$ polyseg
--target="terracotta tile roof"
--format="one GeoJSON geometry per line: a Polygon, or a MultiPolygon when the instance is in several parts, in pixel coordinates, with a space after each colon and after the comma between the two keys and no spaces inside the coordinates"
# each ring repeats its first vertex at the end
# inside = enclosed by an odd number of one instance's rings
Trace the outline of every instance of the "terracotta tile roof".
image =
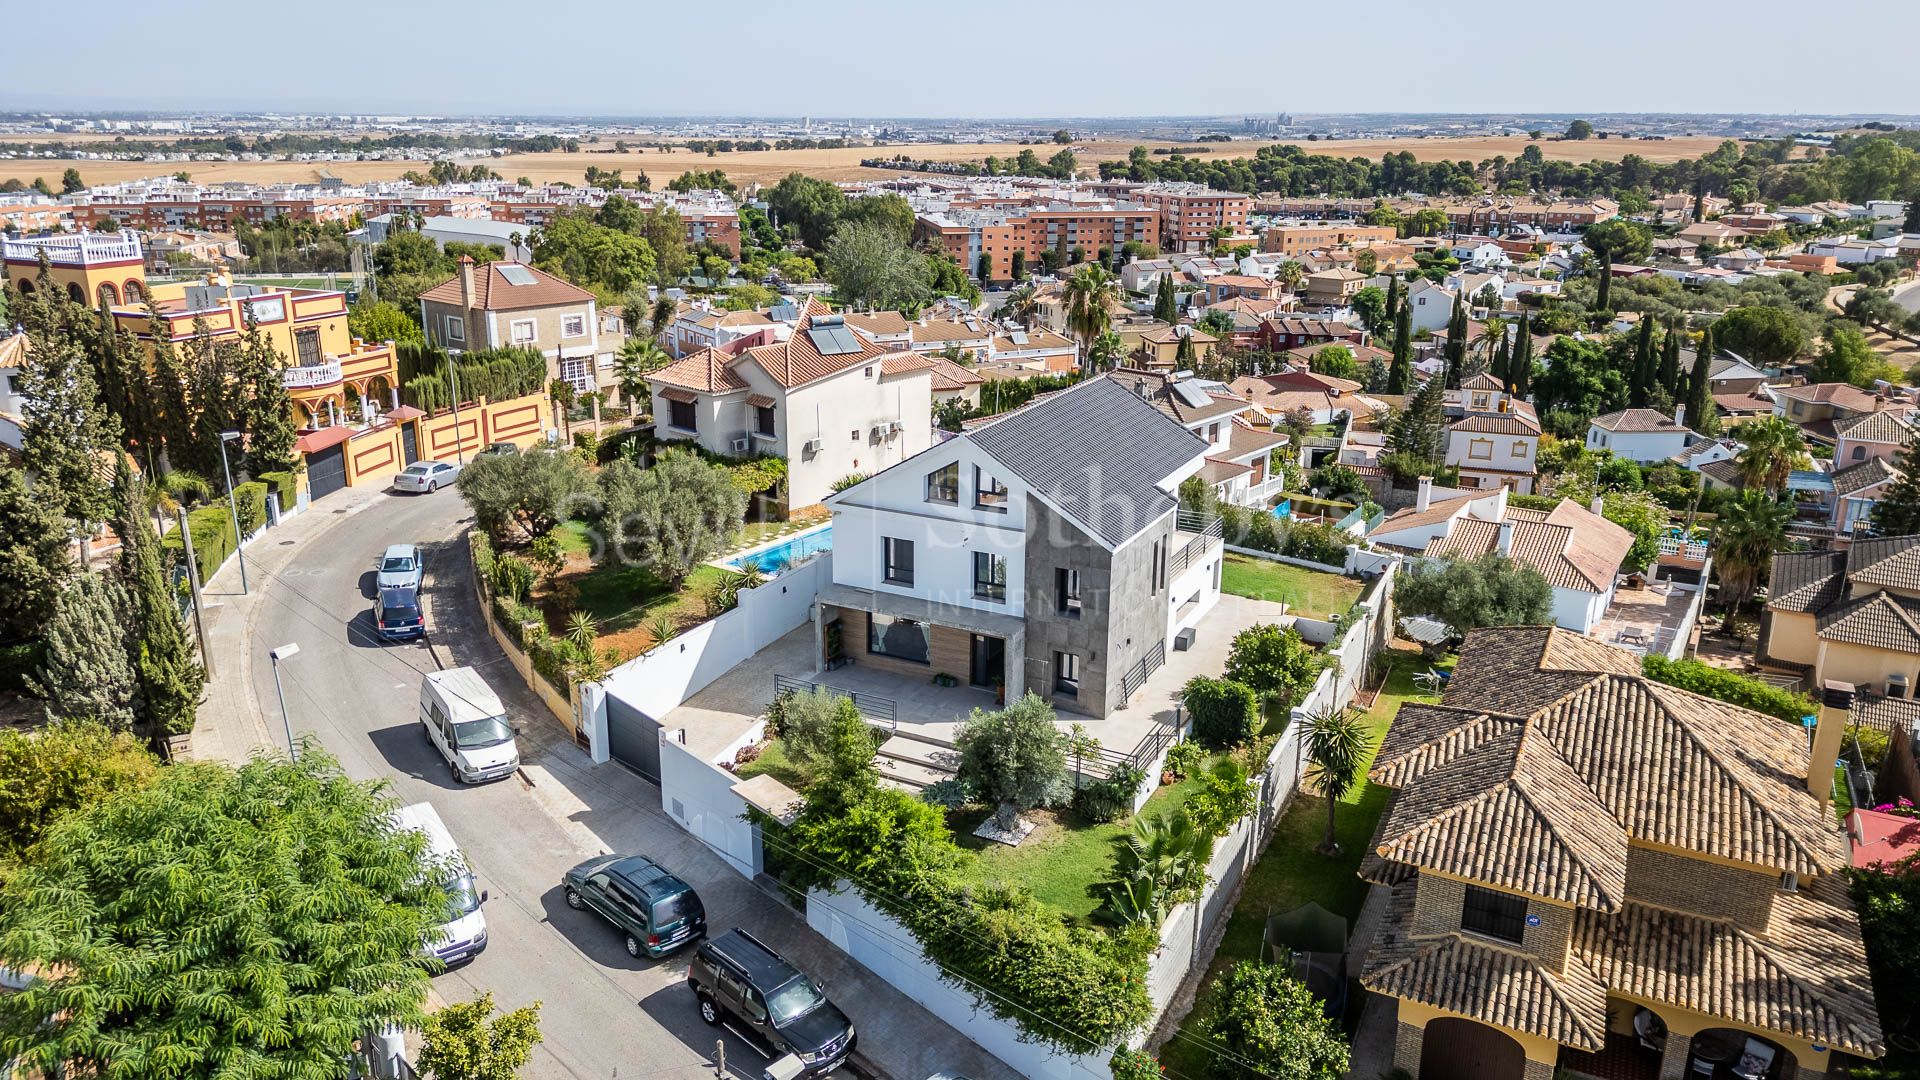
{"type": "Polygon", "coordinates": [[[1834,420],[1833,429],[1836,436],[1853,440],[1903,445],[1915,432],[1905,417],[1890,411],[1876,411],[1834,420]]]}
{"type": "Polygon", "coordinates": [[[1673,432],[1685,430],[1670,417],[1653,409],[1628,409],[1596,417],[1591,421],[1592,425],[1611,432],[1630,433],[1673,432]]]}
{"type": "MultiPolygon", "coordinates": [[[[990,344],[991,351],[995,354],[1022,351],[1075,349],[1075,343],[1072,339],[1044,328],[1024,330],[1025,342],[1015,341],[1011,334],[1003,333],[996,335],[990,344]]],[[[1197,345],[1217,340],[1196,332],[1195,339],[1197,345]]]]}
{"type": "Polygon", "coordinates": [[[969,386],[983,384],[985,379],[971,369],[938,356],[929,357],[933,374],[933,389],[937,392],[947,392],[964,390],[969,386]]]}
{"type": "Polygon", "coordinates": [[[1859,412],[1872,411],[1880,405],[1875,396],[1846,383],[1821,383],[1796,386],[1774,387],[1775,393],[1792,399],[1810,403],[1829,403],[1859,412]]]}
{"type": "Polygon", "coordinates": [[[1819,638],[1905,653],[1920,653],[1920,600],[1898,597],[1884,591],[1875,592],[1824,611],[1819,615],[1817,633],[1819,638]]]}
{"type": "Polygon", "coordinates": [[[1415,1001],[1512,1030],[1536,1034],[1566,1046],[1595,1051],[1606,1044],[1606,987],[1589,966],[1576,960],[1557,973],[1540,960],[1454,932],[1428,935],[1411,932],[1415,887],[1411,882],[1395,887],[1389,895],[1385,916],[1359,980],[1372,991],[1415,1001]]]}
{"type": "Polygon", "coordinates": [[[1426,511],[1412,507],[1404,508],[1387,517],[1377,531],[1382,532],[1410,529],[1440,522],[1452,516],[1475,498],[1484,496],[1465,495],[1443,500],[1431,501],[1426,511]]]}
{"type": "Polygon", "coordinates": [[[924,324],[915,323],[911,327],[911,340],[917,344],[937,342],[988,341],[996,332],[994,327],[983,323],[972,326],[952,320],[930,319],[924,324]]]}
{"type": "MultiPolygon", "coordinates": [[[[1623,528],[1564,498],[1553,511],[1541,517],[1536,512],[1518,513],[1519,508],[1508,508],[1505,519],[1513,524],[1508,555],[1515,562],[1533,567],[1555,587],[1578,591],[1603,592],[1610,586],[1633,542],[1633,536],[1623,528]]],[[[1498,549],[1499,522],[1465,516],[1455,519],[1446,534],[1429,539],[1422,553],[1430,557],[1474,558],[1498,549]]],[[[1465,500],[1483,496],[1465,496],[1430,506],[1428,512],[1402,511],[1382,524],[1375,534],[1414,528],[1443,520],[1465,500]]]]}
{"type": "Polygon", "coordinates": [[[1291,439],[1287,434],[1260,429],[1244,422],[1236,416],[1229,433],[1229,441],[1227,449],[1217,456],[1228,459],[1240,459],[1267,452],[1289,443],[1291,439]]]}
{"type": "Polygon", "coordinates": [[[718,349],[706,348],[690,354],[676,362],[649,374],[647,380],[667,386],[684,388],[703,394],[724,394],[749,389],[749,383],[731,369],[737,358],[718,349]]]}
{"type": "MultiPolygon", "coordinates": [[[[1553,627],[1510,627],[1475,630],[1462,648],[1457,672],[1438,706],[1407,706],[1416,722],[1394,724],[1381,745],[1371,777],[1412,797],[1430,774],[1452,790],[1453,800],[1484,796],[1524,773],[1532,787],[1568,801],[1566,768],[1591,797],[1527,819],[1512,815],[1501,823],[1505,831],[1460,837],[1463,849],[1443,854],[1451,874],[1488,882],[1529,882],[1551,898],[1604,908],[1581,895],[1615,880],[1609,861],[1617,855],[1624,875],[1625,844],[1604,840],[1608,834],[1812,877],[1847,865],[1843,836],[1804,786],[1806,739],[1797,726],[1652,681],[1640,674],[1636,655],[1553,627]],[[1563,850],[1581,860],[1548,868],[1528,866],[1545,850],[1563,850]],[[1504,738],[1509,728],[1550,752],[1534,756],[1504,738]],[[1564,814],[1576,809],[1577,825],[1564,814]]],[[[1378,854],[1390,858],[1385,828],[1378,854]]]]}
{"type": "Polygon", "coordinates": [[[1505,413],[1479,413],[1471,414],[1451,424],[1449,430],[1473,433],[1484,433],[1539,436],[1542,430],[1538,421],[1526,414],[1517,411],[1505,413]]]}
{"type": "Polygon", "coordinates": [[[1857,493],[1902,476],[1899,471],[1880,458],[1870,458],[1863,462],[1834,473],[1831,477],[1836,496],[1843,497],[1857,493]]]}
{"type": "Polygon", "coordinates": [[[1844,596],[1846,581],[1845,570],[1850,553],[1844,550],[1776,553],[1771,563],[1769,609],[1801,613],[1816,613],[1839,601],[1844,596]]]}
{"type": "Polygon", "coordinates": [[[8,369],[22,367],[25,363],[27,336],[23,333],[15,333],[0,339],[0,369],[8,369]]]}
{"type": "Polygon", "coordinates": [[[1207,458],[1198,474],[1206,484],[1214,485],[1251,472],[1251,467],[1215,458],[1207,458]]]}
{"type": "Polygon", "coordinates": [[[750,394],[745,401],[752,408],[773,408],[777,403],[773,397],[760,394],[750,394]]]}
{"type": "Polygon", "coordinates": [[[934,365],[934,358],[908,352],[895,352],[880,357],[881,371],[883,375],[893,375],[919,371],[930,371],[934,365]]]}
{"type": "Polygon", "coordinates": [[[1500,380],[1489,373],[1483,371],[1462,382],[1461,388],[1467,390],[1478,389],[1500,391],[1504,390],[1504,385],[1500,380]]]}
{"type": "Polygon", "coordinates": [[[1471,517],[1464,517],[1454,522],[1447,533],[1431,538],[1422,554],[1434,558],[1474,559],[1497,548],[1500,523],[1471,517]]]}
{"type": "MultiPolygon", "coordinates": [[[[595,299],[595,295],[552,274],[524,264],[496,262],[474,267],[474,307],[485,310],[515,310],[584,303],[595,299]],[[518,267],[534,279],[533,284],[515,285],[501,274],[505,267],[518,267]]],[[[462,304],[461,275],[455,274],[452,278],[420,294],[419,299],[458,306],[462,304]]]]}
{"type": "Polygon", "coordinates": [[[1716,407],[1732,415],[1768,414],[1774,412],[1775,403],[1771,397],[1761,392],[1754,391],[1744,393],[1712,394],[1716,407]]]}
{"type": "Polygon", "coordinates": [[[879,311],[862,313],[849,312],[844,315],[846,324],[869,335],[888,336],[896,336],[909,333],[911,324],[899,311],[879,311]]]}
{"type": "Polygon", "coordinates": [[[1858,924],[1842,876],[1830,874],[1802,884],[1798,892],[1776,892],[1771,922],[1763,934],[1727,922],[1631,903],[1619,914],[1576,912],[1571,954],[1613,992],[1721,1017],[1741,1025],[1784,1034],[1846,1052],[1876,1057],[1886,1052],[1858,924]]]}
{"type": "Polygon", "coordinates": [[[749,348],[742,359],[756,364],[781,386],[791,389],[858,365],[863,365],[892,350],[849,330],[852,348],[846,352],[827,354],[821,352],[809,331],[819,319],[822,329],[828,327],[832,318],[816,298],[809,297],[794,331],[786,341],[749,348]]]}
{"type": "Polygon", "coordinates": [[[1190,424],[1245,411],[1250,403],[1238,397],[1207,391],[1208,405],[1191,405],[1174,391],[1175,384],[1181,381],[1173,377],[1171,373],[1132,368],[1120,368],[1106,373],[1103,377],[1113,381],[1139,396],[1144,387],[1145,398],[1163,413],[1183,424],[1190,424]]]}

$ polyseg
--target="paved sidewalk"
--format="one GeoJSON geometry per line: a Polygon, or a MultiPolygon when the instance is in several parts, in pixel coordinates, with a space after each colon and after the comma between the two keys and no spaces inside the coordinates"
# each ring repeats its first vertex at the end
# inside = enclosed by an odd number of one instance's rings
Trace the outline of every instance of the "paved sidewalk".
{"type": "Polygon", "coordinates": [[[255,649],[252,630],[261,606],[273,602],[262,597],[264,583],[292,568],[311,541],[388,497],[384,488],[349,487],[327,497],[258,537],[245,550],[250,592],[242,595],[239,559],[230,559],[203,587],[209,651],[215,668],[189,742],[189,758],[242,763],[256,748],[284,746],[286,737],[278,729],[278,718],[271,728],[256,696],[252,676],[255,653],[274,646],[255,649]]]}

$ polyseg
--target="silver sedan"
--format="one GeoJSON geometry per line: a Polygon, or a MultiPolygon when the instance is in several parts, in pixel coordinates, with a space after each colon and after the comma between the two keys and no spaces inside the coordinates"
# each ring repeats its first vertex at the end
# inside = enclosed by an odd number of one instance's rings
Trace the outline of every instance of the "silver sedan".
{"type": "Polygon", "coordinates": [[[405,492],[431,492],[443,486],[452,485],[462,468],[458,464],[432,460],[413,462],[393,478],[393,490],[405,492]]]}

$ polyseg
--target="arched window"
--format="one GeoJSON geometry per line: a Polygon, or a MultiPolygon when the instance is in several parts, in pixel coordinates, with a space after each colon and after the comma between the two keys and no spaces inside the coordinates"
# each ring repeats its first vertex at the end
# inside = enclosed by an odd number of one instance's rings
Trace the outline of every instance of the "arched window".
{"type": "Polygon", "coordinates": [[[1857,461],[1863,460],[1867,455],[1867,448],[1863,446],[1856,446],[1852,451],[1851,459],[1857,461]]]}
{"type": "Polygon", "coordinates": [[[87,303],[87,299],[82,288],[78,283],[70,282],[67,286],[67,290],[70,298],[76,303],[83,305],[87,303]]]}
{"type": "Polygon", "coordinates": [[[129,304],[144,303],[144,292],[140,282],[135,279],[127,279],[124,288],[124,296],[129,304]]]}
{"type": "Polygon", "coordinates": [[[119,295],[117,290],[111,282],[102,282],[98,288],[98,303],[102,306],[117,306],[119,302],[119,295]]]}
{"type": "Polygon", "coordinates": [[[22,278],[16,284],[22,296],[31,295],[34,291],[34,283],[30,280],[22,278]]]}

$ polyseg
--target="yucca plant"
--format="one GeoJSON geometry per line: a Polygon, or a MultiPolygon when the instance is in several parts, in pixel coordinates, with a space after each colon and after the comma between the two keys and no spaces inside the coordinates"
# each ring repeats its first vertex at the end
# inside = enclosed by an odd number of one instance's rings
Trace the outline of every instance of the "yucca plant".
{"type": "Polygon", "coordinates": [[[653,640],[652,648],[657,648],[676,635],[678,631],[677,623],[669,615],[659,614],[646,622],[644,628],[653,640]]]}
{"type": "Polygon", "coordinates": [[[576,610],[567,615],[565,637],[572,643],[583,650],[590,650],[597,636],[597,621],[585,612],[576,610]]]}

